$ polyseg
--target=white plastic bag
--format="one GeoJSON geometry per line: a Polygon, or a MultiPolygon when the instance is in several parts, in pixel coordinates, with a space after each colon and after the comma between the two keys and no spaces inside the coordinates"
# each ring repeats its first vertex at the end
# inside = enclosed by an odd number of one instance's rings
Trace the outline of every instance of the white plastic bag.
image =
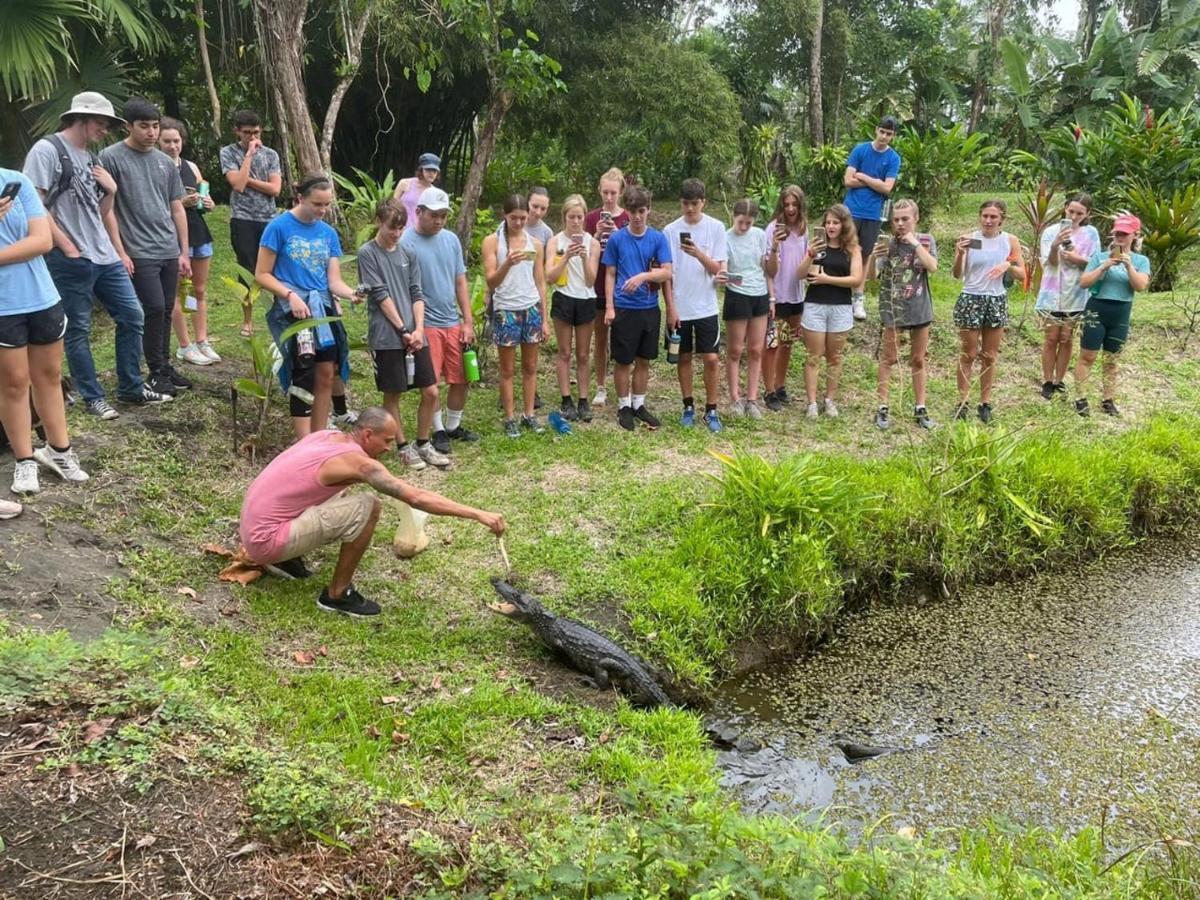
{"type": "Polygon", "coordinates": [[[429,539],[423,528],[429,516],[426,512],[414,509],[401,501],[396,501],[399,513],[399,523],[393,541],[393,549],[396,556],[405,559],[410,559],[428,548],[429,539]]]}

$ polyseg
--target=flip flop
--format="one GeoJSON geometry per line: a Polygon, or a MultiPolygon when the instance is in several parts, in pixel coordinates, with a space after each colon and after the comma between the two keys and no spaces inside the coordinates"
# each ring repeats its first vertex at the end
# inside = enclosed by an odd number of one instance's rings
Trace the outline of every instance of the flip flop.
{"type": "Polygon", "coordinates": [[[253,329],[247,326],[243,326],[240,330],[240,335],[245,338],[251,338],[253,335],[253,329]]]}

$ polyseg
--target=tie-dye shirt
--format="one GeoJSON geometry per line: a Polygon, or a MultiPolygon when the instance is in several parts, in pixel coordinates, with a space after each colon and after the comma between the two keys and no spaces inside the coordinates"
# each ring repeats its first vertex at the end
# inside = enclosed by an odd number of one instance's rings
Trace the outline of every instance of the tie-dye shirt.
{"type": "MultiPolygon", "coordinates": [[[[1079,287],[1079,280],[1084,268],[1062,262],[1054,266],[1049,263],[1051,245],[1059,232],[1060,225],[1055,223],[1045,229],[1041,237],[1040,256],[1043,266],[1043,272],[1035,309],[1044,312],[1083,312],[1089,296],[1089,289],[1079,287]]],[[[1084,225],[1074,230],[1071,236],[1072,251],[1089,259],[1100,246],[1100,236],[1092,225],[1084,225]]]]}

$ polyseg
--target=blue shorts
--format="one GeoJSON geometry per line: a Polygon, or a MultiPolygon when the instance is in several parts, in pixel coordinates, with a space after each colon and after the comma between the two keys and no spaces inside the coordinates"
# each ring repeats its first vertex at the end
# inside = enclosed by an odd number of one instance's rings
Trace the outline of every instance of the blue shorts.
{"type": "Polygon", "coordinates": [[[189,258],[194,259],[204,259],[212,257],[214,253],[212,241],[189,249],[189,258]]]}
{"type": "Polygon", "coordinates": [[[493,341],[497,347],[514,347],[521,344],[535,344],[543,341],[542,318],[539,308],[534,306],[524,310],[512,311],[494,311],[492,315],[493,333],[493,341]]]}

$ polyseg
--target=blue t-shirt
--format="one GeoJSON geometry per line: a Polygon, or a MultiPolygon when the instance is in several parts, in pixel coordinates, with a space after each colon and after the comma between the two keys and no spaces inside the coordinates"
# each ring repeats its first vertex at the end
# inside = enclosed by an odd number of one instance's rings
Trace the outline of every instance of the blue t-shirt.
{"type": "MultiPolygon", "coordinates": [[[[1134,294],[1126,267],[1122,264],[1109,268],[1098,282],[1091,288],[1093,295],[1101,299],[1129,302],[1133,302],[1134,294]]],[[[1149,274],[1151,270],[1148,258],[1143,254],[1131,253],[1133,268],[1140,273],[1149,274]]],[[[1093,271],[1099,268],[1110,255],[1106,250],[1097,250],[1091,256],[1086,271],[1093,271]]]]}
{"type": "Polygon", "coordinates": [[[647,309],[658,307],[657,291],[647,284],[642,285],[635,291],[629,294],[622,289],[624,282],[636,275],[647,272],[652,268],[671,263],[672,259],[669,243],[663,233],[649,226],[641,236],[634,236],[625,226],[612,234],[607,243],[602,258],[603,265],[616,268],[614,308],[647,309]]]}
{"type": "Polygon", "coordinates": [[[457,300],[457,279],[466,272],[460,240],[455,233],[444,228],[434,235],[422,235],[412,226],[403,231],[400,244],[417,259],[420,271],[425,302],[425,324],[432,327],[449,328],[461,323],[461,313],[457,300]]]}
{"type": "MultiPolygon", "coordinates": [[[[0,266],[0,315],[16,315],[37,312],[54,306],[61,299],[42,256],[36,256],[28,260],[0,266]]],[[[0,168],[0,188],[12,182],[19,182],[21,187],[0,224],[0,247],[8,247],[29,236],[29,220],[46,216],[43,205],[30,179],[18,171],[0,168]]]]}
{"type": "Polygon", "coordinates": [[[342,249],[337,232],[328,224],[320,220],[305,224],[289,211],[271,220],[262,234],[260,245],[274,251],[277,257],[272,274],[281,281],[303,291],[328,291],[328,264],[331,258],[342,256],[342,249]]]}
{"type": "MultiPolygon", "coordinates": [[[[897,151],[889,146],[882,152],[875,150],[872,142],[868,141],[856,145],[850,155],[846,165],[868,176],[882,180],[899,176],[901,158],[897,151]]],[[[847,190],[845,204],[855,219],[879,219],[882,213],[884,196],[868,187],[858,187],[847,190]]]]}

